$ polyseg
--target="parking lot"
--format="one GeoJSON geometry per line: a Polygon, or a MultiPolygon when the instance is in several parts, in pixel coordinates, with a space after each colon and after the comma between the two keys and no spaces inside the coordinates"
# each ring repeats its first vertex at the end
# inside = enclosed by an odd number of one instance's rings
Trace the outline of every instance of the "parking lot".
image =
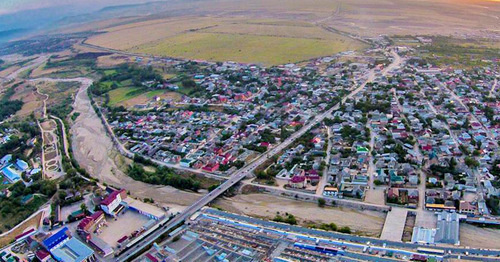
{"type": "Polygon", "coordinates": [[[133,232],[140,229],[145,223],[149,221],[147,217],[133,211],[128,210],[122,215],[118,216],[117,220],[107,219],[107,226],[102,227],[102,232],[97,236],[114,248],[118,245],[117,241],[124,236],[128,236],[133,232]]]}

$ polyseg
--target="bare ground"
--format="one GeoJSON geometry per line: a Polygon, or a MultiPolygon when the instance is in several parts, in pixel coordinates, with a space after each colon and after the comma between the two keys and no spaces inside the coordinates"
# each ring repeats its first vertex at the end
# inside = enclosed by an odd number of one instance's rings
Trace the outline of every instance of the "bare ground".
{"type": "Polygon", "coordinates": [[[500,229],[482,228],[461,222],[460,227],[460,243],[462,246],[466,246],[479,248],[496,249],[500,249],[500,229]]]}
{"type": "Polygon", "coordinates": [[[117,165],[114,160],[117,153],[114,148],[111,140],[107,135],[103,125],[91,106],[86,90],[86,88],[81,88],[75,100],[74,109],[81,114],[75,122],[71,129],[71,136],[74,155],[79,164],[83,167],[94,177],[107,184],[128,190],[134,196],[141,198],[152,198],[156,201],[166,205],[173,204],[177,206],[186,206],[194,202],[200,195],[179,190],[169,186],[156,186],[133,180],[125,174],[117,165]]]}
{"type": "Polygon", "coordinates": [[[277,212],[293,214],[299,221],[303,225],[314,223],[318,224],[323,223],[334,223],[338,226],[348,226],[357,233],[365,235],[379,237],[385,220],[385,214],[380,212],[368,211],[360,211],[347,208],[337,207],[329,207],[319,208],[316,203],[302,202],[267,194],[252,194],[250,195],[238,195],[234,197],[217,200],[216,205],[221,208],[230,212],[252,216],[270,219],[274,218],[277,212]]]}
{"type": "Polygon", "coordinates": [[[107,56],[101,56],[97,59],[97,63],[98,67],[104,68],[116,66],[124,63],[129,62],[129,58],[127,56],[119,55],[111,55],[107,56]]]}

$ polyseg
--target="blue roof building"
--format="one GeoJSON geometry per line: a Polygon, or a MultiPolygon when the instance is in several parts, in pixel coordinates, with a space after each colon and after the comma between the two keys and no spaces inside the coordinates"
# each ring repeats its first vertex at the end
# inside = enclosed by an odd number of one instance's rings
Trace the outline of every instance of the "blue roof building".
{"type": "Polygon", "coordinates": [[[97,260],[92,249],[77,239],[72,237],[67,227],[65,227],[49,237],[42,242],[43,246],[48,250],[57,261],[64,262],[92,262],[97,260]]]}
{"type": "Polygon", "coordinates": [[[62,244],[62,245],[55,248],[50,252],[56,260],[63,262],[88,262],[97,261],[94,254],[94,251],[82,242],[75,238],[71,238],[62,244]]]}
{"type": "Polygon", "coordinates": [[[4,176],[10,183],[15,183],[21,179],[21,174],[12,164],[7,166],[6,166],[0,170],[0,174],[4,176]]]}
{"type": "Polygon", "coordinates": [[[12,157],[12,156],[13,155],[10,154],[6,155],[0,159],[0,166],[2,166],[6,164],[11,161],[12,157]]]}
{"type": "Polygon", "coordinates": [[[60,244],[66,240],[70,238],[70,234],[68,229],[69,228],[65,227],[63,228],[54,234],[43,241],[42,243],[45,248],[50,251],[52,249],[60,244]]]}
{"type": "Polygon", "coordinates": [[[29,167],[28,163],[27,163],[24,161],[20,159],[19,158],[16,162],[16,166],[20,169],[19,170],[23,172],[27,170],[29,167]]]}

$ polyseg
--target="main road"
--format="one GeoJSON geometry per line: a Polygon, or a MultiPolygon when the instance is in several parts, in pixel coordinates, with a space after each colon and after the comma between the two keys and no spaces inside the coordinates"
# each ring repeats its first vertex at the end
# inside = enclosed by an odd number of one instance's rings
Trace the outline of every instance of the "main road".
{"type": "MultiPolygon", "coordinates": [[[[253,170],[260,165],[292,144],[298,138],[303,135],[315,125],[323,121],[326,117],[331,115],[334,111],[339,109],[340,102],[330,109],[317,116],[280,144],[262,155],[241,169],[233,173],[227,180],[214,190],[200,198],[176,216],[163,225],[160,229],[147,236],[129,249],[125,251],[117,257],[117,261],[126,261],[140,251],[142,247],[152,244],[158,238],[192,215],[204,206],[208,204],[224,192],[247,176],[251,176],[253,170]]],[[[368,74],[366,80],[348,95],[342,99],[342,103],[356,96],[365,87],[367,83],[372,82],[376,76],[375,70],[371,70],[368,74]]],[[[403,60],[396,52],[392,51],[393,60],[391,64],[382,71],[382,75],[385,75],[393,69],[398,67],[403,60]]]]}

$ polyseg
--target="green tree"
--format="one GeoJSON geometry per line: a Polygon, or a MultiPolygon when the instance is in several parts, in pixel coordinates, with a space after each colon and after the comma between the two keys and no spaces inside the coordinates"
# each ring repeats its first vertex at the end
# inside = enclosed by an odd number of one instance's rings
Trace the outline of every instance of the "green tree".
{"type": "Polygon", "coordinates": [[[326,203],[325,199],[321,198],[318,198],[318,206],[320,207],[324,207],[326,203]]]}

